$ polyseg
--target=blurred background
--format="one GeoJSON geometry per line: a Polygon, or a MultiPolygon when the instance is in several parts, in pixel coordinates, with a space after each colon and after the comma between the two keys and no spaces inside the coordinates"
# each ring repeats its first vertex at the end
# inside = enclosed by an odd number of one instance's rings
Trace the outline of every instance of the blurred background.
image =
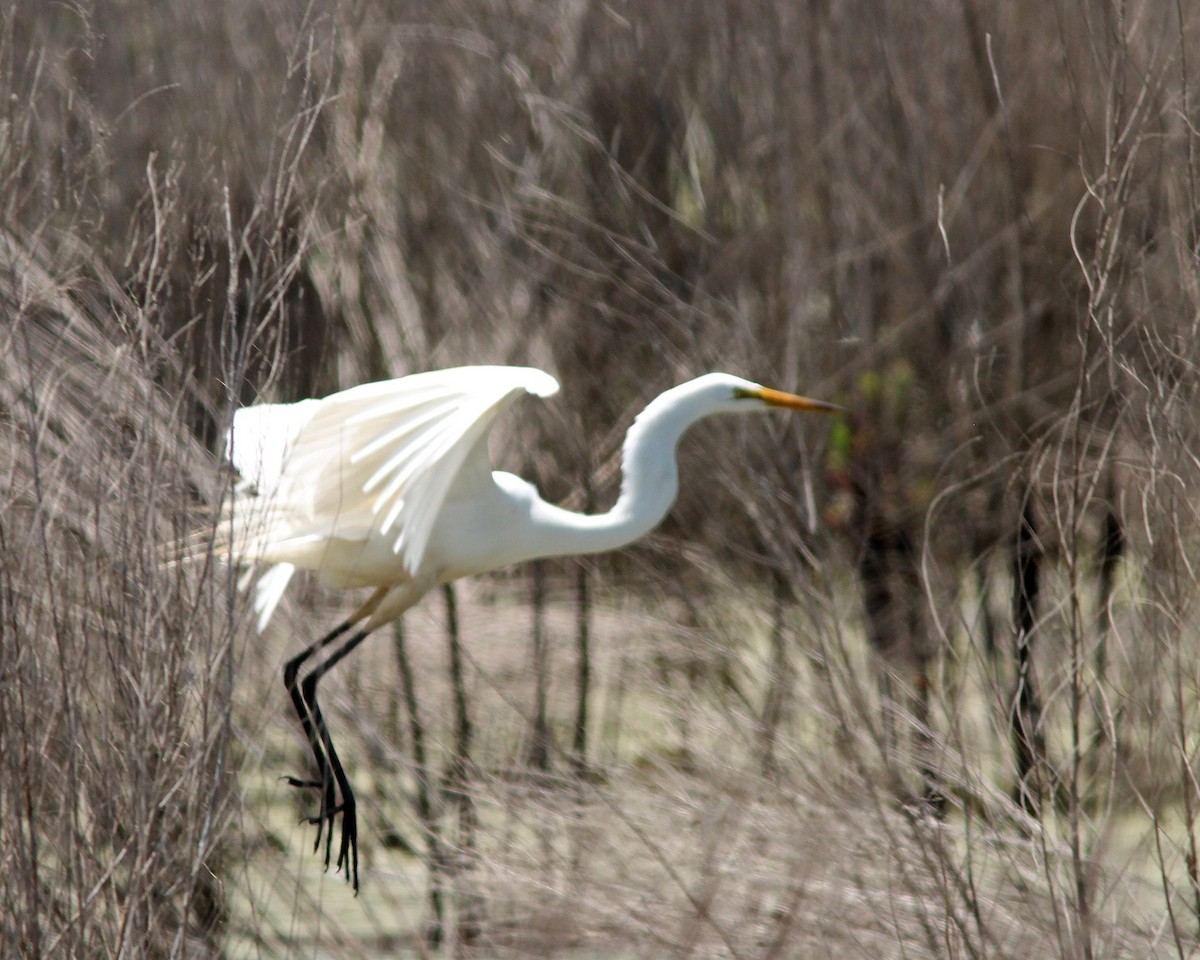
{"type": "Polygon", "coordinates": [[[1194,957],[1200,932],[1197,419],[1200,307],[1200,7],[1170,0],[807,0],[796,2],[625,0],[210,0],[19,0],[0,9],[0,906],[0,954],[25,957],[1060,957],[1194,957]],[[204,534],[234,481],[219,454],[235,406],[320,395],[369,380],[473,362],[539,365],[563,381],[551,401],[524,400],[496,427],[494,458],[573,510],[607,509],[618,491],[622,434],[647,400],[685,378],[716,369],[845,404],[846,416],[714,419],[694,429],[680,449],[683,491],[671,518],[650,538],[614,556],[541,562],[449,587],[369,642],[328,680],[325,708],[360,800],[363,890],[357,898],[312,850],[311,809],[278,778],[308,769],[279,673],[285,659],[335,624],[355,599],[303,582],[263,637],[204,534]],[[166,564],[170,544],[191,535],[192,562],[166,564]]]}

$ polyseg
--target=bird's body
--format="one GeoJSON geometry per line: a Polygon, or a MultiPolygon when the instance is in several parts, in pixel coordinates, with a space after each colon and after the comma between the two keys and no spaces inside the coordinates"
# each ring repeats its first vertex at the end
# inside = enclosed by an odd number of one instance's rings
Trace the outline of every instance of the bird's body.
{"type": "Polygon", "coordinates": [[[227,450],[244,481],[228,515],[226,553],[236,561],[270,568],[257,581],[254,606],[264,627],[296,569],[313,570],[332,587],[374,587],[369,599],[345,622],[288,664],[284,679],[310,742],[322,779],[291,782],[324,789],[319,825],[343,813],[343,839],[339,862],[358,886],[353,797],[316,703],[315,690],[320,677],[373,630],[395,619],[437,584],[535,558],[596,553],[615,549],[644,535],[664,518],[679,492],[675,448],[687,428],[705,416],[778,407],[814,411],[836,410],[832,405],[774,391],[727,374],[708,374],[667,391],[649,404],[629,430],[624,446],[622,490],[612,510],[595,516],[572,513],[543,500],[534,486],[511,474],[491,470],[487,442],[492,421],[524,393],[547,397],[559,389],[555,379],[540,371],[521,367],[462,367],[363,385],[321,399],[247,407],[236,412],[227,450]],[[297,684],[300,665],[347,634],[338,649],[297,684]],[[335,780],[343,800],[334,803],[335,780]]]}

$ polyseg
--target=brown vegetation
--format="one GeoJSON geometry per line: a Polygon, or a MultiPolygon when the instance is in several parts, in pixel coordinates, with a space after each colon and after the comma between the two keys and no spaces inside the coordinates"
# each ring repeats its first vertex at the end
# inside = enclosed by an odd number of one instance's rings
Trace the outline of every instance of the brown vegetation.
{"type": "Polygon", "coordinates": [[[1162,0],[845,0],[783,4],[217,0],[209,2],[12,3],[0,11],[0,648],[0,954],[36,957],[314,953],[375,954],[403,943],[526,955],[673,956],[1191,956],[1200,924],[1197,753],[1197,360],[1200,356],[1200,9],[1162,0]],[[853,414],[837,424],[707,423],[681,450],[685,492],[665,527],[641,546],[585,566],[553,561],[450,593],[458,671],[449,678],[443,621],[411,616],[394,644],[374,641],[338,678],[347,767],[376,793],[363,817],[364,891],[358,902],[296,876],[305,834],[276,827],[281,791],[251,788],[304,762],[276,670],[317,624],[336,623],[335,598],[310,590],[268,638],[254,639],[226,568],[163,564],[163,545],[198,527],[230,481],[213,455],[234,403],[292,398],[415,370],[477,361],[539,364],[562,378],[562,396],[508,419],[499,459],[575,509],[605,504],[617,489],[619,437],[642,402],[686,376],[718,368],[844,402],[853,414]],[[401,929],[372,913],[371,900],[414,907],[401,929]]]}

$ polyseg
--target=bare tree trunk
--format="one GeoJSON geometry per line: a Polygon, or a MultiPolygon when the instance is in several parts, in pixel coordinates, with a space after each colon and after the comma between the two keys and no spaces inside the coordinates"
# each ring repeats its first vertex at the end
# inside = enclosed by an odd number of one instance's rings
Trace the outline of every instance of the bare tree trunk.
{"type": "Polygon", "coordinates": [[[1023,507],[1014,547],[1013,562],[1016,681],[1010,713],[1013,742],[1018,777],[1013,797],[1029,815],[1040,817],[1043,792],[1042,773],[1044,769],[1045,749],[1044,733],[1041,726],[1043,708],[1037,690],[1032,658],[1032,633],[1035,627],[1043,552],[1037,537],[1036,522],[1031,504],[1027,500],[1023,507]]]}
{"type": "Polygon", "coordinates": [[[446,609],[450,675],[453,693],[454,717],[454,733],[451,757],[444,775],[444,790],[457,812],[457,855],[454,862],[453,876],[457,890],[456,944],[469,945],[478,939],[481,926],[481,905],[477,896],[469,890],[464,890],[462,881],[473,865],[476,844],[477,820],[470,784],[472,725],[470,718],[460,634],[456,593],[452,584],[444,584],[442,589],[446,609]]]}
{"type": "Polygon", "coordinates": [[[429,873],[428,901],[430,913],[425,932],[425,941],[434,950],[441,945],[444,937],[444,898],[445,854],[440,837],[440,822],[434,807],[433,790],[425,743],[425,732],[416,695],[414,675],[406,646],[402,619],[396,621],[393,630],[393,644],[411,739],[416,780],[416,795],[417,815],[423,831],[427,848],[427,866],[429,873]]]}
{"type": "Polygon", "coordinates": [[[940,818],[945,815],[947,799],[937,772],[937,744],[933,735],[931,709],[931,684],[930,670],[934,659],[923,652],[917,652],[913,710],[916,725],[915,738],[915,748],[918,770],[922,784],[922,801],[931,813],[940,818]]]}
{"type": "Polygon", "coordinates": [[[1094,689],[1091,698],[1094,729],[1088,738],[1087,763],[1089,774],[1094,777],[1100,775],[1100,766],[1104,762],[1119,762],[1120,743],[1115,734],[1115,725],[1121,712],[1119,707],[1114,711],[1108,684],[1109,660],[1109,644],[1112,632],[1112,606],[1118,568],[1126,549],[1125,527],[1118,506],[1114,463],[1110,460],[1105,463],[1105,490],[1103,504],[1104,513],[1099,548],[1099,567],[1097,575],[1097,599],[1094,629],[1096,638],[1093,663],[1094,689]],[[1111,751],[1106,761],[1103,750],[1107,746],[1111,751]]]}
{"type": "Polygon", "coordinates": [[[929,670],[933,660],[932,642],[926,634],[923,612],[924,592],[916,544],[921,541],[918,523],[901,495],[905,479],[903,446],[893,437],[863,445],[851,467],[855,527],[861,541],[857,567],[868,641],[882,663],[878,678],[883,711],[882,742],[889,761],[900,736],[896,723],[897,715],[911,718],[915,772],[921,780],[920,795],[934,815],[942,814],[946,801],[936,769],[935,745],[931,729],[929,670]],[[890,667],[900,667],[898,685],[890,667]],[[906,688],[908,679],[914,684],[911,694],[906,688]]]}
{"type": "Polygon", "coordinates": [[[1116,570],[1124,554],[1125,548],[1125,533],[1116,502],[1116,491],[1115,468],[1110,461],[1107,470],[1105,511],[1098,582],[1097,629],[1097,641],[1095,659],[1095,668],[1097,680],[1101,685],[1105,684],[1108,671],[1108,639],[1111,623],[1111,601],[1115,587],[1116,570]]]}
{"type": "Polygon", "coordinates": [[[531,723],[530,743],[527,755],[527,764],[536,771],[549,771],[551,738],[547,716],[547,707],[549,676],[549,661],[545,630],[546,589],[545,584],[545,562],[539,560],[531,563],[532,653],[532,663],[534,678],[534,711],[531,723]]]}
{"type": "Polygon", "coordinates": [[[772,575],[772,623],[770,637],[771,657],[769,683],[763,707],[760,725],[761,735],[761,771],[764,776],[773,776],[776,770],[775,748],[786,702],[787,694],[792,682],[792,670],[787,654],[783,623],[787,586],[781,571],[774,569],[772,575]]]}
{"type": "Polygon", "coordinates": [[[979,606],[979,628],[982,635],[983,649],[991,665],[1001,662],[1001,649],[998,626],[992,610],[991,600],[992,586],[992,573],[989,566],[990,552],[981,525],[974,525],[971,535],[970,557],[975,561],[974,574],[979,606]]]}
{"type": "Polygon", "coordinates": [[[587,741],[589,718],[588,706],[591,678],[591,652],[590,648],[591,620],[591,591],[589,567],[585,561],[579,560],[576,565],[575,591],[576,595],[576,704],[572,748],[572,764],[577,775],[584,776],[588,771],[587,752],[587,741]]]}
{"type": "Polygon", "coordinates": [[[912,533],[905,527],[877,515],[865,525],[868,531],[859,564],[859,571],[869,638],[872,648],[887,662],[903,662],[911,667],[915,693],[910,703],[901,703],[890,673],[883,672],[880,677],[880,690],[884,706],[884,737],[890,749],[896,742],[895,715],[898,707],[907,706],[915,722],[914,741],[922,797],[935,815],[943,812],[945,801],[933,762],[934,745],[930,725],[929,665],[932,659],[926,649],[926,639],[921,635],[922,623],[920,608],[923,595],[914,551],[912,533]]]}

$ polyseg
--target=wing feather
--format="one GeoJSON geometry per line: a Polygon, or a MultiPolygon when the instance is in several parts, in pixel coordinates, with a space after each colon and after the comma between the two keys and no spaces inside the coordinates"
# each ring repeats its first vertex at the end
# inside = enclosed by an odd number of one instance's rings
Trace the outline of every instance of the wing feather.
{"type": "Polygon", "coordinates": [[[283,470],[284,459],[297,434],[312,417],[319,401],[311,399],[289,404],[261,404],[235,410],[233,425],[227,435],[227,455],[242,477],[243,481],[266,493],[276,486],[283,470]]]}
{"type": "Polygon", "coordinates": [[[393,549],[409,572],[416,574],[445,496],[456,483],[490,474],[486,438],[494,419],[524,392],[547,397],[559,388],[553,377],[531,367],[459,367],[354,387],[321,400],[246,408],[235,415],[230,451],[235,464],[268,500],[266,527],[254,539],[259,543],[315,537],[363,538],[373,533],[394,536],[393,549]]]}

